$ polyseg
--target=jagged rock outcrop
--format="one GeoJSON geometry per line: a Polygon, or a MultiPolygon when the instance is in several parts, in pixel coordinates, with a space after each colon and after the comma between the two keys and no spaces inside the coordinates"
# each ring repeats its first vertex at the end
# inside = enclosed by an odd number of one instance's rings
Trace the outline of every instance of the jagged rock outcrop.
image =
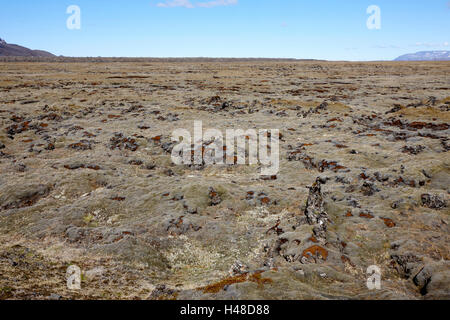
{"type": "Polygon", "coordinates": [[[305,211],[305,215],[309,224],[314,226],[313,232],[316,237],[323,240],[326,238],[327,223],[329,219],[324,207],[324,201],[321,189],[321,187],[325,182],[322,178],[318,177],[315,182],[309,189],[309,194],[306,205],[305,211]]]}

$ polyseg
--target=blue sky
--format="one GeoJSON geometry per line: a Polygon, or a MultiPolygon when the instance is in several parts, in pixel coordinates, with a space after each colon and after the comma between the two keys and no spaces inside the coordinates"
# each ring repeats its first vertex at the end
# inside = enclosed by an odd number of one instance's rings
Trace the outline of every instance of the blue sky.
{"type": "Polygon", "coordinates": [[[337,60],[390,60],[402,54],[427,50],[450,50],[450,0],[233,0],[38,0],[0,0],[0,37],[11,43],[16,43],[30,48],[47,50],[57,55],[76,56],[213,57],[256,57],[307,58],[337,60]],[[78,5],[81,10],[81,30],[70,30],[65,26],[69,15],[65,12],[69,5],[78,5]],[[365,10],[371,5],[377,5],[381,10],[381,30],[369,30],[365,24],[370,15],[365,10]]]}

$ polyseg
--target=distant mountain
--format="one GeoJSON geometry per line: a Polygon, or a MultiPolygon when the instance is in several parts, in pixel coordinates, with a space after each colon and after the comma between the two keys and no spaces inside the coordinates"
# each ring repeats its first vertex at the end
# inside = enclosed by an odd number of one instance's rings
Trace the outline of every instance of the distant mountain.
{"type": "Polygon", "coordinates": [[[396,61],[445,61],[450,60],[450,51],[422,51],[417,53],[407,54],[403,55],[394,60],[396,61]]]}
{"type": "Polygon", "coordinates": [[[9,44],[4,40],[0,38],[0,57],[4,56],[8,56],[31,57],[54,57],[54,55],[48,52],[40,50],[33,50],[17,45],[13,44],[9,44]]]}

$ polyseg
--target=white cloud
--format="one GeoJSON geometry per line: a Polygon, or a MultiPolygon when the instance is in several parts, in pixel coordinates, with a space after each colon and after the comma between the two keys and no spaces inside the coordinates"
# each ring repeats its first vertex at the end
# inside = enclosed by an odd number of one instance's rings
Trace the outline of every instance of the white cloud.
{"type": "Polygon", "coordinates": [[[176,7],[193,8],[197,7],[204,8],[209,8],[221,6],[225,6],[234,5],[238,4],[238,0],[217,0],[198,2],[191,2],[191,0],[166,0],[165,2],[161,2],[157,4],[158,7],[171,8],[176,7]]]}
{"type": "Polygon", "coordinates": [[[194,7],[190,1],[191,0],[170,0],[172,1],[167,1],[164,3],[158,3],[157,6],[160,7],[164,7],[168,8],[173,7],[179,7],[192,8],[194,7]]]}
{"type": "Polygon", "coordinates": [[[195,5],[199,7],[209,8],[219,6],[223,6],[236,5],[238,2],[238,0],[215,0],[213,1],[200,2],[195,5]]]}
{"type": "Polygon", "coordinates": [[[383,44],[379,45],[375,45],[371,47],[373,48],[380,49],[399,49],[403,48],[397,45],[383,44]]]}
{"type": "Polygon", "coordinates": [[[449,45],[448,41],[440,43],[424,42],[418,42],[410,46],[423,47],[445,47],[449,45]]]}

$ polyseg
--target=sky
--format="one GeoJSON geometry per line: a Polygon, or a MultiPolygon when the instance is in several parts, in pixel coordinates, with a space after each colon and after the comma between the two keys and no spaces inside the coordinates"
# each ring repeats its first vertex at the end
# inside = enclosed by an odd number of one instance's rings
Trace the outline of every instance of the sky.
{"type": "Polygon", "coordinates": [[[245,57],[344,60],[360,61],[375,60],[391,60],[403,54],[431,50],[450,50],[450,0],[195,0],[38,0],[0,0],[0,38],[29,48],[46,50],[57,55],[86,57],[245,57]],[[67,8],[72,5],[78,6],[80,10],[80,29],[68,29],[67,22],[75,12],[67,13],[67,8]],[[379,8],[380,15],[373,16],[377,11],[367,12],[368,7],[374,5],[379,8]],[[372,24],[370,30],[366,24],[370,17],[372,24]],[[379,29],[372,28],[379,21],[379,29]]]}

